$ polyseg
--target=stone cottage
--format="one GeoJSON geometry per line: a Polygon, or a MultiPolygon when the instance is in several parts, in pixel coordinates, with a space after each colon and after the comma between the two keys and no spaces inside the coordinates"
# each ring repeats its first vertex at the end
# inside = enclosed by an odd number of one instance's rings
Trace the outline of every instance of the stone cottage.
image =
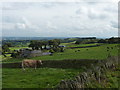
{"type": "Polygon", "coordinates": [[[25,49],[20,49],[19,52],[19,57],[27,58],[30,57],[41,56],[42,55],[42,51],[40,50],[34,50],[23,48],[25,49]]]}
{"type": "Polygon", "coordinates": [[[50,55],[52,53],[48,52],[43,52],[40,50],[33,50],[25,48],[24,49],[20,49],[19,52],[19,57],[25,58],[32,57],[40,56],[45,55],[50,55]]]}

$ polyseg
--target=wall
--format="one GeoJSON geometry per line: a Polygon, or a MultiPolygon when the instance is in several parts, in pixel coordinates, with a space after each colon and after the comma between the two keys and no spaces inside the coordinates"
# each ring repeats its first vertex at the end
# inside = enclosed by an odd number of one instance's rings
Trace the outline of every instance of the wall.
{"type": "MultiPolygon", "coordinates": [[[[89,67],[91,63],[92,64],[93,62],[93,64],[98,62],[100,60],[88,59],[82,59],[78,60],[47,60],[43,61],[43,63],[42,67],[57,68],[79,68],[84,66],[89,67]]],[[[18,63],[3,63],[2,66],[4,68],[21,68],[21,62],[16,62],[18,63]]],[[[41,67],[42,66],[39,66],[37,67],[41,67]]]]}
{"type": "MultiPolygon", "coordinates": [[[[75,79],[67,80],[62,80],[58,85],[56,88],[56,89],[60,89],[63,88],[61,89],[65,88],[63,89],[70,88],[68,89],[81,88],[92,88],[97,82],[98,84],[102,83],[102,79],[103,81],[107,78],[106,75],[106,71],[111,70],[116,70],[116,66],[118,65],[118,60],[120,60],[120,59],[117,58],[119,57],[109,57],[107,60],[101,61],[95,64],[91,64],[90,68],[89,69],[87,68],[88,69],[84,72],[80,74],[75,77],[73,78],[75,79]],[[91,86],[92,84],[93,82],[93,86],[91,86]]],[[[102,86],[100,87],[104,88],[106,87],[102,86]]]]}

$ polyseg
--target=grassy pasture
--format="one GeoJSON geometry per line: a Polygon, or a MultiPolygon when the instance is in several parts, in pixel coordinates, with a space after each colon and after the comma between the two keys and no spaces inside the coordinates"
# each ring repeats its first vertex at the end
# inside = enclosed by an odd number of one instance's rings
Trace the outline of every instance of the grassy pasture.
{"type": "Polygon", "coordinates": [[[0,61],[7,60],[9,60],[11,57],[10,58],[11,54],[6,54],[7,57],[5,57],[2,55],[0,55],[0,61]]]}
{"type": "Polygon", "coordinates": [[[10,50],[14,51],[12,50],[18,50],[24,48],[29,48],[27,47],[10,47],[10,50]]]}
{"type": "MultiPolygon", "coordinates": [[[[96,47],[82,48],[69,49],[65,49],[65,51],[63,52],[57,52],[52,55],[54,56],[47,55],[45,56],[33,57],[29,59],[40,60],[57,60],[72,59],[106,59],[108,57],[108,53],[109,54],[113,56],[117,56],[118,54],[118,47],[114,47],[119,44],[103,44],[103,45],[96,47]],[[110,47],[109,51],[107,51],[107,47],[110,47]],[[113,47],[113,49],[110,48],[113,47]],[[81,51],[78,51],[79,50],[81,51]]],[[[10,59],[3,60],[3,62],[20,62],[22,60],[24,59],[20,59],[14,58],[16,59],[12,58],[8,58],[10,59]]]]}
{"type": "Polygon", "coordinates": [[[54,53],[53,56],[48,55],[46,56],[34,57],[30,59],[35,59],[40,60],[38,59],[43,60],[56,60],[71,59],[106,59],[107,58],[109,53],[111,54],[109,55],[116,56],[118,55],[118,47],[114,47],[118,44],[104,44],[106,45],[102,45],[97,47],[81,48],[71,49],[67,49],[63,52],[54,53]],[[109,51],[107,51],[107,47],[113,47],[113,49],[110,48],[109,51]],[[79,50],[81,51],[78,51],[79,50]]]}
{"type": "Polygon", "coordinates": [[[61,80],[70,79],[72,78],[81,72],[82,72],[82,69],[63,69],[47,68],[40,68],[35,70],[33,69],[26,69],[26,71],[24,71],[21,69],[14,69],[4,68],[2,74],[3,83],[2,81],[3,88],[52,88],[56,86],[61,80]]]}

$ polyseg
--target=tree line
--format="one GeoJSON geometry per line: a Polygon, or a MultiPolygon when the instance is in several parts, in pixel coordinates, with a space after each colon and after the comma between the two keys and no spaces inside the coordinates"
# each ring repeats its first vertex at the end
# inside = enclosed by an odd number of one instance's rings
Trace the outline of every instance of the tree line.
{"type": "MultiPolygon", "coordinates": [[[[64,50],[64,48],[60,46],[61,40],[59,39],[55,39],[51,40],[31,40],[28,46],[29,47],[33,49],[31,50],[50,50],[48,51],[52,53],[57,52],[63,52],[64,50]]],[[[15,50],[12,52],[11,51],[9,48],[14,46],[9,42],[5,42],[7,43],[2,44],[2,46],[0,50],[1,54],[6,57],[6,53],[7,55],[8,53],[12,55],[12,54],[16,53],[15,50]]]]}
{"type": "Polygon", "coordinates": [[[84,40],[80,39],[76,40],[75,44],[79,44],[83,43],[87,44],[92,43],[107,43],[111,44],[120,43],[120,38],[118,37],[110,37],[112,38],[104,39],[93,39],[95,38],[91,39],[86,39],[84,40]]]}
{"type": "Polygon", "coordinates": [[[52,40],[34,40],[30,41],[30,43],[28,47],[31,47],[33,51],[34,50],[41,50],[48,49],[46,50],[50,49],[50,52],[56,52],[61,51],[62,52],[63,51],[63,47],[61,47],[59,46],[61,42],[61,40],[59,39],[54,39],[52,40]]]}

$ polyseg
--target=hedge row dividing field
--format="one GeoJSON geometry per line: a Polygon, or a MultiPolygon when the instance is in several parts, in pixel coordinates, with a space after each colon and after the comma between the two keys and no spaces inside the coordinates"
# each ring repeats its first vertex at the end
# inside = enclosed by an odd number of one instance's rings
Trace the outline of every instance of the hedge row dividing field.
{"type": "Polygon", "coordinates": [[[76,42],[71,42],[73,43],[61,43],[61,45],[64,45],[68,47],[83,47],[88,46],[99,45],[103,45],[101,44],[96,43],[88,44],[73,44],[76,42]]]}
{"type": "Polygon", "coordinates": [[[98,44],[94,45],[86,46],[81,46],[69,47],[66,48],[70,49],[68,48],[72,49],[79,48],[84,48],[95,47],[102,46],[98,44]]]}
{"type": "MultiPolygon", "coordinates": [[[[88,67],[91,65],[89,64],[94,64],[100,61],[101,60],[96,60],[92,59],[94,60],[90,59],[85,59],[81,60],[83,59],[79,60],[72,60],[68,59],[70,60],[56,60],[58,61],[54,60],[46,60],[41,63],[44,63],[40,66],[37,66],[37,68],[43,68],[47,67],[52,68],[75,68],[88,67]]],[[[4,63],[2,64],[2,68],[22,68],[21,64],[22,66],[22,63],[21,62],[17,62],[15,63],[4,63]]]]}

